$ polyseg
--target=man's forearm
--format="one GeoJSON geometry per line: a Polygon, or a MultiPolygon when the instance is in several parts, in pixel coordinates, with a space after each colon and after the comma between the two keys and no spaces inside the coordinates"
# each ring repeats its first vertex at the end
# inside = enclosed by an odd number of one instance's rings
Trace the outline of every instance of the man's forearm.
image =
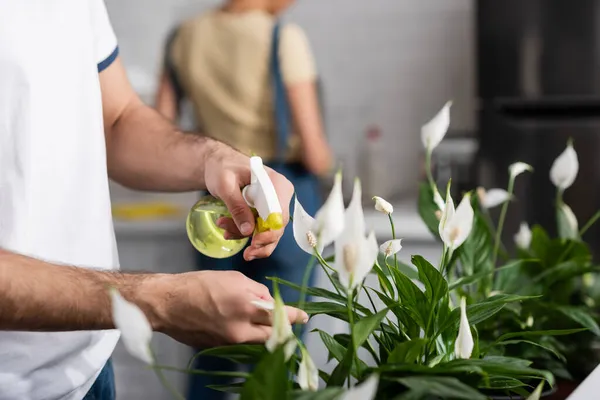
{"type": "Polygon", "coordinates": [[[141,103],[129,106],[111,127],[107,127],[107,150],[109,174],[114,180],[130,188],[141,190],[166,191],[191,191],[205,188],[204,177],[205,158],[217,148],[222,146],[211,139],[192,134],[180,132],[166,119],[154,110],[141,103]]]}
{"type": "Polygon", "coordinates": [[[125,274],[50,264],[31,258],[0,250],[0,330],[48,331],[97,330],[114,328],[112,321],[110,300],[107,289],[112,286],[118,289],[126,298],[140,306],[156,329],[158,324],[157,307],[155,303],[158,296],[153,292],[155,275],[140,275],[125,274]]]}

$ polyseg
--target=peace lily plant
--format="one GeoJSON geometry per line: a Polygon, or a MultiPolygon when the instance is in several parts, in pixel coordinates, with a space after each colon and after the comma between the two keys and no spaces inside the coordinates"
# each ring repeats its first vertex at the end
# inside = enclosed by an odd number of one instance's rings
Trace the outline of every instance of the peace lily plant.
{"type": "MultiPolygon", "coordinates": [[[[514,235],[519,254],[510,258],[501,238],[508,206],[514,198],[514,185],[518,176],[533,169],[520,161],[509,167],[508,188],[477,189],[463,194],[457,206],[453,200],[449,181],[442,195],[431,174],[431,155],[448,130],[452,102],[448,102],[420,131],[425,150],[427,181],[420,186],[419,213],[434,236],[440,240],[443,254],[440,260],[429,260],[413,254],[410,266],[399,261],[397,255],[404,251],[401,238],[396,237],[392,205],[381,197],[373,196],[374,208],[388,217],[392,239],[382,243],[366,229],[360,181],[355,180],[352,198],[346,209],[343,202],[341,173],[337,173],[332,190],[322,208],[312,217],[295,198],[292,232],[299,247],[313,256],[300,285],[273,277],[275,302],[256,301],[252,304],[270,312],[273,325],[272,335],[265,345],[239,345],[204,350],[194,357],[221,357],[244,365],[253,364],[252,372],[227,372],[238,380],[212,389],[238,393],[241,399],[272,400],[300,399],[304,400],[447,399],[483,400],[508,395],[521,399],[538,400],[556,384],[553,373],[568,369],[561,340],[571,334],[590,333],[600,335],[591,303],[597,301],[590,291],[581,291],[583,280],[591,289],[596,271],[586,245],[579,239],[595,218],[579,230],[576,218],[563,200],[563,193],[575,180],[577,165],[576,155],[571,143],[552,168],[551,178],[558,188],[556,203],[560,237],[552,240],[538,225],[531,228],[525,221],[514,235]],[[315,328],[309,335],[318,335],[333,364],[330,371],[318,370],[308,350],[288,322],[277,285],[286,285],[301,291],[299,306],[312,316],[323,314],[348,323],[348,334],[333,334],[315,328]],[[331,283],[331,289],[307,286],[308,278],[315,264],[320,266],[331,283]],[[574,292],[583,300],[580,305],[572,306],[569,299],[574,292]],[[494,224],[491,214],[495,207],[501,207],[499,220],[494,224]],[[333,244],[333,255],[326,258],[324,251],[333,244]],[[564,297],[556,286],[570,290],[564,297]],[[578,285],[569,285],[570,279],[577,279],[578,285]],[[555,319],[558,313],[565,319],[555,319]]],[[[167,385],[149,347],[151,334],[148,323],[140,310],[112,291],[114,320],[130,353],[152,366],[167,385]]],[[[211,372],[182,369],[186,373],[209,374],[211,372]]]]}

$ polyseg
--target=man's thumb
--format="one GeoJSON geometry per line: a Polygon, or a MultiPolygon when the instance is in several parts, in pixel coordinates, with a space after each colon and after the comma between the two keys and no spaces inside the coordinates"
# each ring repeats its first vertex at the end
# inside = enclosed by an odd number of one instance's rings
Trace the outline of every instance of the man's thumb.
{"type": "Polygon", "coordinates": [[[254,230],[254,216],[250,208],[246,203],[242,196],[241,191],[238,189],[231,192],[231,195],[223,199],[223,200],[229,211],[240,233],[245,236],[250,236],[254,230]]]}

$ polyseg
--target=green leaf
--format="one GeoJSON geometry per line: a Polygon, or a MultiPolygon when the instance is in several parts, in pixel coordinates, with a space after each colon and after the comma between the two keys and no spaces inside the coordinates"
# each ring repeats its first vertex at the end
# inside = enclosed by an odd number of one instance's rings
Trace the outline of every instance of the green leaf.
{"type": "MultiPolygon", "coordinates": [[[[347,351],[347,347],[346,347],[341,344],[330,335],[328,333],[318,329],[315,329],[319,334],[323,343],[329,352],[332,357],[341,363],[346,355],[347,351]]],[[[367,364],[360,360],[359,361],[358,369],[357,369],[356,365],[352,367],[352,375],[356,377],[358,376],[358,370],[360,370],[364,370],[368,368],[367,364]]]]}
{"type": "MultiPolygon", "coordinates": [[[[457,250],[462,268],[467,276],[481,272],[489,272],[493,271],[493,254],[494,238],[485,220],[479,211],[476,210],[471,233],[462,246],[457,250]]],[[[473,200],[476,201],[476,196],[473,196],[473,200]]],[[[473,209],[478,210],[479,206],[473,209]]]]}
{"type": "MultiPolygon", "coordinates": [[[[329,302],[309,302],[304,304],[303,310],[311,316],[322,314],[325,314],[338,319],[348,322],[348,315],[347,306],[341,304],[329,302]]],[[[354,312],[354,318],[356,319],[365,318],[354,312]]],[[[292,303],[291,305],[297,305],[292,303]]]]}
{"type": "Polygon", "coordinates": [[[326,388],[317,392],[301,391],[296,391],[292,394],[294,400],[337,400],[346,391],[342,388],[326,388]]]}
{"type": "Polygon", "coordinates": [[[547,288],[556,282],[561,281],[590,272],[593,268],[586,260],[572,259],[547,268],[539,274],[532,278],[533,283],[543,282],[547,288]]]}
{"type": "Polygon", "coordinates": [[[384,294],[372,288],[371,289],[379,298],[394,314],[397,318],[400,324],[404,325],[407,334],[411,337],[417,337],[419,334],[419,328],[422,318],[419,313],[408,307],[397,303],[397,302],[384,294]]]}
{"type": "Polygon", "coordinates": [[[439,225],[439,221],[435,214],[439,210],[433,199],[433,191],[430,185],[423,181],[419,186],[418,211],[423,221],[435,238],[439,237],[438,229],[439,225]]]}
{"type": "Polygon", "coordinates": [[[486,361],[498,364],[502,364],[514,366],[522,368],[525,368],[531,365],[533,363],[531,361],[513,357],[499,356],[487,356],[483,359],[486,361]]]}
{"type": "Polygon", "coordinates": [[[362,318],[355,323],[353,335],[354,335],[354,347],[355,351],[362,345],[379,325],[386,316],[390,309],[387,308],[382,310],[375,314],[362,318]]]}
{"type": "Polygon", "coordinates": [[[551,240],[546,232],[542,227],[538,225],[534,225],[532,228],[532,238],[530,246],[530,250],[535,257],[541,260],[545,263],[547,254],[552,246],[551,240]]]}
{"type": "MultiPolygon", "coordinates": [[[[500,274],[510,270],[516,270],[518,275],[518,269],[522,266],[528,262],[534,261],[536,260],[515,260],[503,266],[497,268],[493,271],[484,271],[471,275],[462,277],[453,282],[449,286],[449,290],[452,290],[459,286],[463,286],[478,282],[478,281],[495,273],[497,273],[499,277],[500,274]]],[[[493,287],[497,290],[510,292],[502,288],[503,283],[500,287],[493,287]]],[[[496,281],[499,279],[497,277],[496,281]]]]}
{"type": "MultiPolygon", "coordinates": [[[[493,296],[479,303],[473,304],[467,306],[467,313],[468,319],[471,325],[475,325],[484,321],[490,318],[504,308],[507,304],[539,297],[540,296],[524,296],[504,294],[493,296]]],[[[460,308],[456,307],[452,311],[440,330],[440,334],[447,329],[453,328],[456,329],[458,326],[460,315],[460,308]]]]}
{"type": "Polygon", "coordinates": [[[347,349],[339,343],[330,335],[326,332],[318,329],[314,330],[319,333],[321,339],[324,345],[327,349],[332,357],[339,361],[341,361],[347,349]]]}
{"type": "Polygon", "coordinates": [[[201,351],[194,356],[189,365],[191,365],[194,359],[198,357],[204,356],[217,357],[229,360],[235,363],[244,364],[253,364],[257,363],[268,353],[264,345],[238,344],[240,345],[234,345],[211,348],[201,351]]]}
{"type": "Polygon", "coordinates": [[[423,397],[428,396],[438,396],[442,398],[446,398],[468,400],[487,400],[487,397],[473,388],[452,377],[446,377],[430,376],[424,377],[417,376],[413,377],[396,378],[395,380],[413,391],[418,393],[423,397]]]}
{"type": "Polygon", "coordinates": [[[512,340],[499,341],[494,345],[505,346],[519,344],[527,344],[541,348],[547,351],[552,354],[557,358],[563,361],[566,361],[563,355],[551,347],[545,346],[543,344],[529,340],[523,339],[516,339],[512,340]]]}
{"type": "MultiPolygon", "coordinates": [[[[382,266],[378,265],[380,264],[375,262],[373,270],[377,274],[380,286],[386,295],[387,296],[394,296],[394,292],[393,285],[388,274],[384,271],[382,266]]],[[[385,268],[387,269],[387,265],[385,268]]]]}
{"type": "Polygon", "coordinates": [[[349,346],[346,350],[343,358],[335,368],[331,374],[330,378],[326,385],[329,387],[342,386],[347,378],[349,379],[349,375],[350,375],[353,368],[355,353],[352,346],[349,346]]]}
{"type": "Polygon", "coordinates": [[[417,321],[422,328],[425,328],[426,323],[429,314],[428,311],[429,310],[427,298],[424,293],[420,290],[418,286],[407,277],[405,275],[394,269],[393,272],[397,286],[397,290],[400,295],[400,299],[402,303],[413,312],[413,317],[418,317],[417,321]]]}
{"type": "Polygon", "coordinates": [[[237,383],[225,384],[220,385],[222,384],[207,385],[206,387],[212,389],[216,391],[228,393],[233,393],[238,394],[242,392],[243,386],[246,382],[235,382],[237,383]]]}
{"type": "Polygon", "coordinates": [[[437,269],[421,256],[413,256],[411,261],[418,269],[419,280],[425,285],[425,294],[432,306],[436,305],[439,300],[448,293],[448,284],[446,280],[443,276],[437,269]]]}
{"type": "Polygon", "coordinates": [[[409,363],[407,364],[415,363],[428,343],[427,339],[419,338],[411,340],[398,344],[390,354],[388,358],[388,363],[409,363]]]}
{"type": "MultiPolygon", "coordinates": [[[[345,304],[347,301],[346,297],[334,292],[321,288],[307,287],[306,292],[307,294],[312,296],[324,298],[329,300],[333,300],[345,304]]],[[[289,281],[284,280],[280,278],[274,277],[267,278],[272,281],[292,288],[298,291],[301,291],[301,286],[289,281]]]]}
{"type": "Polygon", "coordinates": [[[494,280],[494,290],[495,290],[507,293],[516,293],[525,284],[524,280],[526,277],[523,272],[533,265],[539,265],[542,261],[534,259],[518,259],[502,267],[496,269],[496,274],[494,280]]]}
{"type": "Polygon", "coordinates": [[[560,312],[572,320],[576,322],[582,326],[588,329],[597,336],[600,336],[600,328],[597,323],[591,315],[587,312],[585,308],[580,307],[568,306],[555,306],[554,309],[560,312]]]}
{"type": "Polygon", "coordinates": [[[281,400],[287,398],[287,371],[285,364],[283,345],[273,353],[266,355],[258,364],[244,385],[241,393],[240,400],[253,400],[257,399],[266,400],[281,400]]]}
{"type": "Polygon", "coordinates": [[[587,330],[587,328],[580,328],[576,329],[551,330],[533,331],[511,332],[500,336],[497,340],[498,342],[503,341],[514,338],[523,337],[548,336],[557,336],[568,335],[579,332],[587,330]]]}
{"type": "Polygon", "coordinates": [[[503,376],[494,376],[489,378],[489,388],[496,390],[505,390],[523,387],[529,386],[528,385],[517,379],[509,377],[503,376]]]}

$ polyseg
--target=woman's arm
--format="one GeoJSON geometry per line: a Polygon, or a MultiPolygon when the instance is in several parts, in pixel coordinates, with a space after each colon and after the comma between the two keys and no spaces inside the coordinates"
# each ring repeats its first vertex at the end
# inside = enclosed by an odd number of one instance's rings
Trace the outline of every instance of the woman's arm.
{"type": "Polygon", "coordinates": [[[301,139],[302,147],[302,155],[303,161],[308,170],[317,175],[325,175],[330,171],[333,163],[332,153],[324,133],[317,90],[316,81],[307,81],[288,85],[287,90],[291,112],[293,119],[295,130],[301,139]]]}
{"type": "Polygon", "coordinates": [[[333,163],[332,153],[325,136],[322,122],[317,85],[317,74],[313,55],[307,38],[302,29],[294,24],[287,24],[282,31],[280,47],[280,54],[283,78],[285,83],[295,130],[301,139],[303,161],[308,170],[318,175],[323,175],[329,172],[333,163]]]}

